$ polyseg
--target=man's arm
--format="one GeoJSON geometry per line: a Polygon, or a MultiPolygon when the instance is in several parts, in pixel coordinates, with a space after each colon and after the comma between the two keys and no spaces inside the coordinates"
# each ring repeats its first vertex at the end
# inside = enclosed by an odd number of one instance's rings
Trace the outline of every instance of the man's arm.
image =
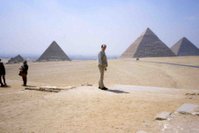
{"type": "Polygon", "coordinates": [[[105,64],[107,68],[108,66],[108,62],[106,54],[105,55],[105,64]]]}
{"type": "Polygon", "coordinates": [[[101,52],[99,52],[98,57],[98,64],[101,64],[102,66],[102,56],[101,52]]]}

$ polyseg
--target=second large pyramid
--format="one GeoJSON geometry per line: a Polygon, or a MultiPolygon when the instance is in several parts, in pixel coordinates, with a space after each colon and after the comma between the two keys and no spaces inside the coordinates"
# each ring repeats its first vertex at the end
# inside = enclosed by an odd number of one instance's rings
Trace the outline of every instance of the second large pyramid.
{"type": "Polygon", "coordinates": [[[170,49],[170,48],[165,45],[149,28],[147,28],[145,32],[139,37],[137,38],[133,44],[129,46],[125,52],[120,56],[126,58],[139,57],[162,57],[171,56],[175,56],[175,55],[170,49]]]}

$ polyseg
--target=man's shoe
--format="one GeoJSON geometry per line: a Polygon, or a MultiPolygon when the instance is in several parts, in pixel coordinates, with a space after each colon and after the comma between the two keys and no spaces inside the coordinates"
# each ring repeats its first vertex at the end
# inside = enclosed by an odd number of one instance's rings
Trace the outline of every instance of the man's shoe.
{"type": "Polygon", "coordinates": [[[102,90],[108,90],[108,88],[104,87],[103,86],[102,90]]]}
{"type": "Polygon", "coordinates": [[[104,87],[103,88],[99,87],[98,86],[99,89],[104,90],[108,90],[108,88],[104,87]]]}

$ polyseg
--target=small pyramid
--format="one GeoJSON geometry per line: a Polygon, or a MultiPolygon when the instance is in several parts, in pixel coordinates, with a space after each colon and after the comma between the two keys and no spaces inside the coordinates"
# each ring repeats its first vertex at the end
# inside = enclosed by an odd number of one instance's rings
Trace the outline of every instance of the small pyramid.
{"type": "Polygon", "coordinates": [[[141,34],[141,36],[136,39],[135,42],[133,42],[121,56],[123,58],[141,57],[162,57],[171,56],[175,56],[175,54],[159,39],[153,32],[153,31],[148,28],[147,28],[145,32],[141,34]]]}
{"type": "Polygon", "coordinates": [[[70,61],[70,59],[61,48],[54,40],[50,45],[45,51],[39,58],[37,61],[70,61]]]}
{"type": "Polygon", "coordinates": [[[185,37],[184,37],[181,39],[172,46],[171,49],[177,56],[186,56],[199,55],[199,49],[191,42],[185,37]]]}
{"type": "Polygon", "coordinates": [[[24,58],[20,55],[15,56],[17,57],[12,58],[9,60],[8,60],[7,64],[11,64],[20,63],[24,61],[24,58]]]}

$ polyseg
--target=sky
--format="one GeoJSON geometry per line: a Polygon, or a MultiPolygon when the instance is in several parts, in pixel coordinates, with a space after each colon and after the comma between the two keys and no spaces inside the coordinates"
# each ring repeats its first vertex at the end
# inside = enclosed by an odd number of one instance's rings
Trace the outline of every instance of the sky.
{"type": "Polygon", "coordinates": [[[0,0],[0,56],[21,54],[26,56],[29,55],[40,56],[49,45],[55,40],[60,45],[67,55],[95,55],[99,52],[101,44],[107,44],[107,55],[121,55],[128,46],[134,42],[136,38],[140,36],[146,29],[148,26],[169,48],[180,39],[185,36],[194,44],[199,47],[199,0],[0,0]]]}

